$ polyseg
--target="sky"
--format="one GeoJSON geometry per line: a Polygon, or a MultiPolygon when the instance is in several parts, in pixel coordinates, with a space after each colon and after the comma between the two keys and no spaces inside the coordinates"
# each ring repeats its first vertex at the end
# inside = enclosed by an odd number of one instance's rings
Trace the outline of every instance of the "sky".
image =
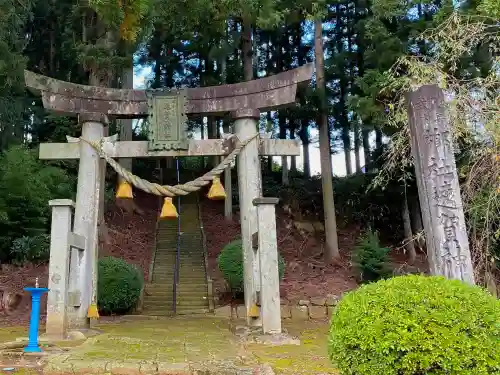
{"type": "MultiPolygon", "coordinates": [[[[309,146],[310,163],[311,171],[313,175],[321,173],[320,160],[319,145],[317,141],[318,137],[318,131],[314,127],[310,132],[311,140],[316,140],[316,142],[312,142],[309,146]]],[[[152,77],[152,71],[151,67],[143,67],[141,68],[134,68],[134,88],[139,89],[144,89],[148,80],[152,77]]],[[[334,175],[341,177],[346,175],[346,171],[345,156],[344,152],[339,152],[339,153],[332,155],[332,170],[334,175]]],[[[303,160],[302,155],[297,158],[297,168],[302,169],[303,160]]],[[[364,153],[362,147],[360,150],[360,159],[361,166],[364,166],[364,153]]],[[[351,158],[353,170],[355,170],[355,155],[354,151],[351,151],[351,158]]],[[[281,164],[281,158],[275,156],[274,160],[276,163],[281,164]]],[[[199,132],[193,136],[196,139],[200,139],[201,136],[199,132]]],[[[301,155],[302,153],[302,146],[301,148],[301,155]]]]}

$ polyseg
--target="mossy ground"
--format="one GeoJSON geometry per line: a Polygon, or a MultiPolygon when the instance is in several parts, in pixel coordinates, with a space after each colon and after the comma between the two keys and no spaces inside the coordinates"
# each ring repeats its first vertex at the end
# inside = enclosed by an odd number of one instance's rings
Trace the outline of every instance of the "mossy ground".
{"type": "Polygon", "coordinates": [[[248,350],[257,358],[260,363],[269,363],[273,368],[277,374],[337,374],[330,363],[327,353],[327,335],[329,327],[328,322],[301,321],[303,322],[286,322],[284,326],[291,335],[298,336],[301,341],[301,346],[290,345],[270,347],[253,344],[249,346],[248,350]]]}
{"type": "MultiPolygon", "coordinates": [[[[195,363],[199,364],[219,362],[230,362],[236,365],[247,366],[262,363],[269,363],[277,374],[336,374],[327,358],[327,340],[328,322],[285,322],[285,327],[290,334],[300,337],[301,345],[269,346],[254,344],[239,344],[230,329],[230,324],[228,320],[210,317],[183,318],[179,317],[162,320],[129,321],[100,324],[95,326],[105,333],[88,340],[83,344],[72,349],[64,360],[66,362],[91,364],[102,362],[111,362],[144,363],[148,362],[177,363],[195,363]]],[[[26,333],[24,328],[0,329],[0,342],[14,339],[26,333]]]]}
{"type": "Polygon", "coordinates": [[[0,328],[0,343],[3,343],[16,340],[16,338],[23,337],[27,337],[28,333],[28,327],[4,327],[0,328]]]}

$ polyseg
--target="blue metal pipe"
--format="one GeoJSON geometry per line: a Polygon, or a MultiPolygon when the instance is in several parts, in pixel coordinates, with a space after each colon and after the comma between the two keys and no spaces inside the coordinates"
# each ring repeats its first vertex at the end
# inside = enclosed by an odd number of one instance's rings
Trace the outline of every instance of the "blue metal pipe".
{"type": "Polygon", "coordinates": [[[32,304],[30,320],[29,333],[29,338],[28,345],[24,348],[24,352],[41,352],[38,342],[39,319],[40,317],[40,299],[43,294],[49,291],[49,288],[28,287],[23,289],[30,293],[32,298],[32,304]]]}

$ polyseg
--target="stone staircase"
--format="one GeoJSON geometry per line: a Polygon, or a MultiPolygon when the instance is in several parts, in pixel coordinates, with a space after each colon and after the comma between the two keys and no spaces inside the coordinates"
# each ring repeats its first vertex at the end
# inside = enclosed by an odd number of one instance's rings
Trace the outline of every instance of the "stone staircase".
{"type": "Polygon", "coordinates": [[[175,314],[188,314],[207,313],[209,308],[208,297],[208,290],[202,234],[197,196],[193,193],[181,198],[181,206],[177,208],[180,215],[180,236],[178,236],[178,220],[159,220],[157,225],[156,242],[156,249],[152,273],[151,283],[146,285],[143,306],[143,315],[166,316],[175,314]],[[178,238],[180,244],[179,267],[179,279],[176,288],[176,310],[174,310],[174,271],[178,238]]]}

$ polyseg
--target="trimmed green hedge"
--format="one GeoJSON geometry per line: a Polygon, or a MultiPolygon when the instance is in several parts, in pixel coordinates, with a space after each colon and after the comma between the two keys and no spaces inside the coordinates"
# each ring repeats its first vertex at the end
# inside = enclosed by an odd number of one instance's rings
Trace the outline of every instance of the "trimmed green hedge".
{"type": "MultiPolygon", "coordinates": [[[[231,242],[224,247],[218,257],[218,266],[229,286],[233,292],[243,292],[243,286],[244,282],[243,273],[243,259],[242,240],[238,239],[231,242]]],[[[278,254],[278,267],[280,280],[282,280],[284,275],[285,265],[284,260],[280,254],[278,254]]]]}
{"type": "Polygon", "coordinates": [[[98,307],[100,312],[105,315],[114,314],[122,314],[128,312],[137,305],[143,285],[143,278],[140,271],[133,265],[131,265],[121,259],[113,257],[105,257],[99,260],[98,269],[98,307]]]}
{"type": "Polygon", "coordinates": [[[329,338],[329,357],[342,375],[500,375],[500,302],[481,288],[445,278],[411,275],[393,278],[366,285],[346,295],[339,303],[332,316],[329,338]]]}

